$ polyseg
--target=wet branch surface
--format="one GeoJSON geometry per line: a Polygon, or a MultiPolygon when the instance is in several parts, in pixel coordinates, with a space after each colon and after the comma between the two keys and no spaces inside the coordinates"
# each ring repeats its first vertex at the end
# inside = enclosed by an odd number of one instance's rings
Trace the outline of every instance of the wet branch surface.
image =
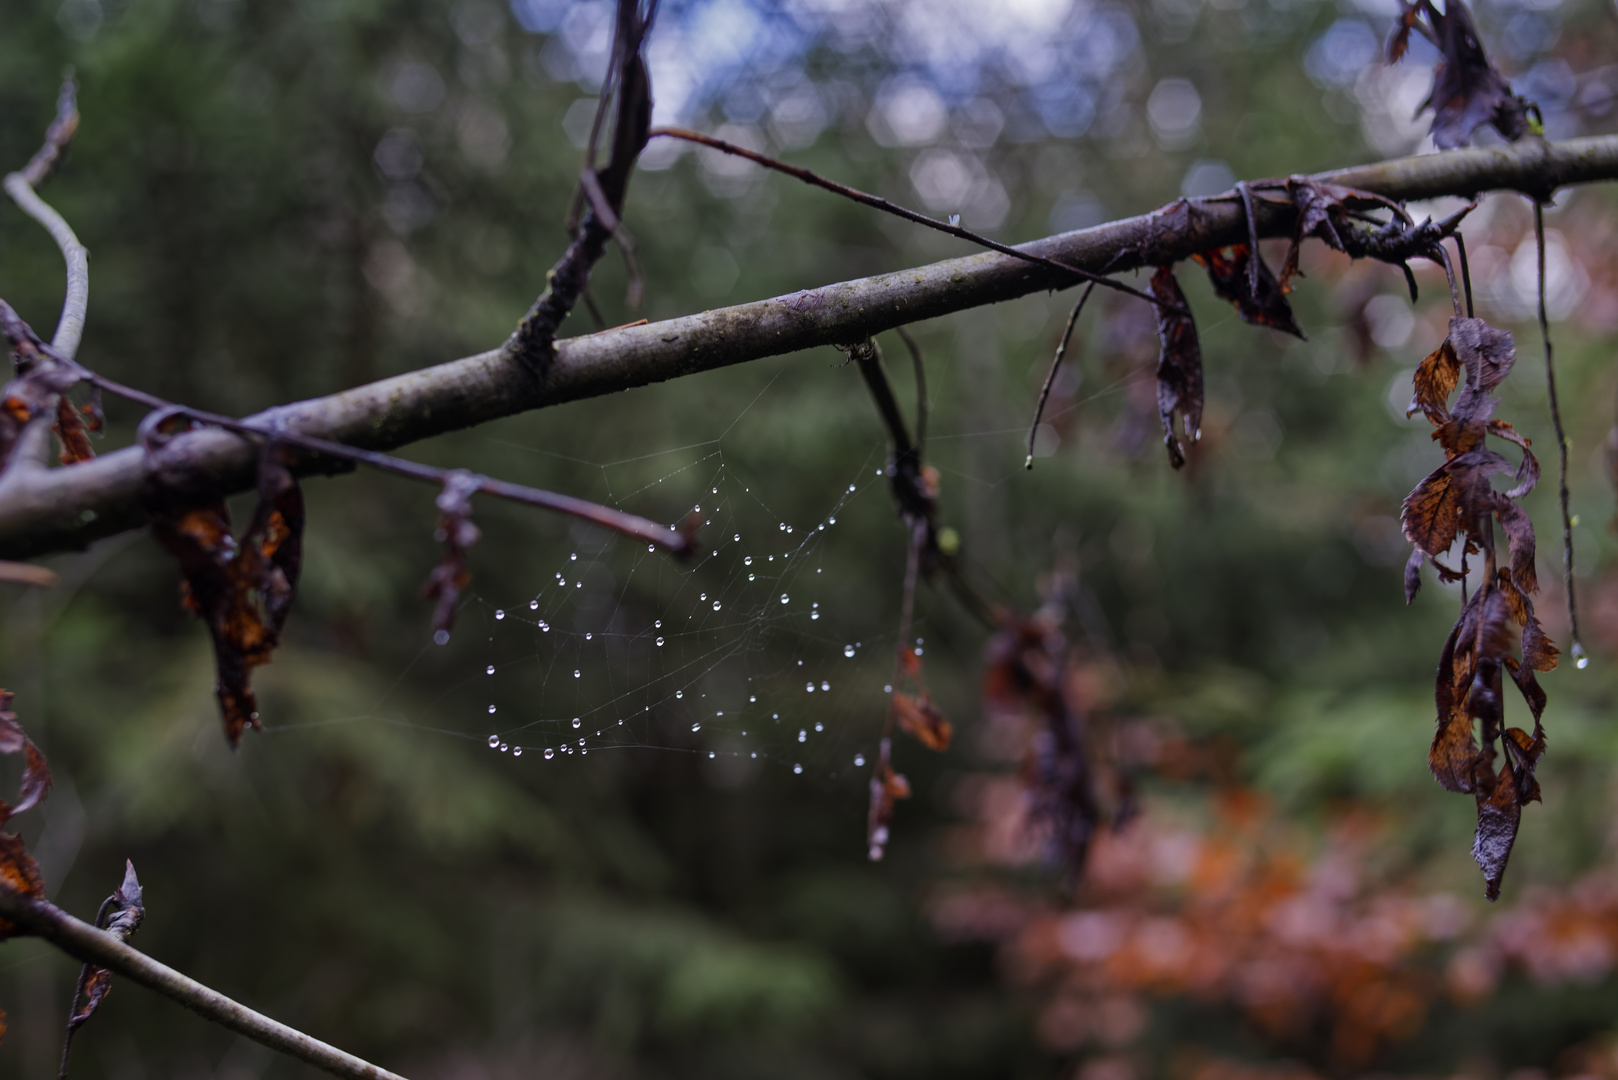
{"type": "MultiPolygon", "coordinates": [[[[317,398],[277,407],[244,419],[251,426],[338,442],[363,449],[384,450],[513,414],[805,349],[836,345],[926,319],[1073,284],[1073,276],[1000,253],[988,252],[692,315],[560,340],[541,376],[498,349],[317,398]]],[[[97,539],[141,526],[145,519],[138,499],[152,462],[135,446],[66,469],[14,470],[0,488],[0,560],[84,548],[97,539]]],[[[1510,146],[1419,156],[1322,174],[1317,179],[1402,201],[1510,190],[1543,199],[1560,186],[1618,179],[1618,135],[1550,143],[1532,137],[1510,146]]],[[[1217,198],[1179,202],[1151,213],[1020,245],[1021,250],[1097,273],[1116,273],[1175,262],[1214,248],[1246,242],[1250,228],[1240,199],[1217,198]]],[[[177,435],[162,450],[165,477],[207,482],[228,491],[249,490],[254,483],[259,450],[237,434],[207,429],[177,435]]],[[[1255,228],[1260,237],[1291,236],[1296,212],[1288,206],[1258,199],[1255,228]]],[[[301,474],[337,471],[329,457],[299,462],[301,474]]]]}

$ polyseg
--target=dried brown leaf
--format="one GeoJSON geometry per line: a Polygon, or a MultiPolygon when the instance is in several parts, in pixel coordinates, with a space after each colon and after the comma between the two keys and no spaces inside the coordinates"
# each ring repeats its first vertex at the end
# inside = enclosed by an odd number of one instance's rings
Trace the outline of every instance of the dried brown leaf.
{"type": "Polygon", "coordinates": [[[1232,303],[1240,318],[1245,322],[1286,332],[1302,339],[1304,335],[1296,324],[1285,290],[1259,254],[1255,256],[1247,244],[1239,244],[1227,249],[1216,249],[1192,255],[1193,259],[1205,268],[1216,294],[1232,303]],[[1257,257],[1256,290],[1251,263],[1257,257]]]}
{"type": "Polygon", "coordinates": [[[1186,435],[1194,441],[1199,440],[1204,399],[1202,363],[1196,329],[1171,267],[1157,268],[1147,290],[1161,303],[1156,312],[1161,351],[1157,371],[1157,402],[1172,467],[1177,469],[1185,465],[1185,455],[1175,430],[1174,415],[1178,411],[1186,435]]]}
{"type": "Polygon", "coordinates": [[[899,727],[930,749],[937,752],[944,752],[950,747],[953,731],[952,726],[932,701],[929,695],[924,692],[917,696],[900,693],[893,694],[891,701],[895,718],[899,727]]]}

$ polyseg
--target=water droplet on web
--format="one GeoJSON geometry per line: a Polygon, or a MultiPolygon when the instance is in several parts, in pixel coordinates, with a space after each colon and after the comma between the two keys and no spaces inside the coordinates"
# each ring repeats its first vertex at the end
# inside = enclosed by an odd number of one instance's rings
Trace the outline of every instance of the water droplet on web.
{"type": "MultiPolygon", "coordinates": [[[[856,491],[856,485],[851,484],[848,489],[849,492],[852,493],[856,491]]],[[[878,475],[881,475],[879,470],[878,475]]]]}
{"type": "Polygon", "coordinates": [[[863,754],[856,754],[853,760],[856,767],[863,767],[865,763],[865,759],[863,754]]]}
{"type": "Polygon", "coordinates": [[[707,597],[705,592],[699,594],[699,601],[706,601],[707,597]]]}
{"type": "Polygon", "coordinates": [[[648,544],[648,552],[655,552],[655,544],[648,544]]]}
{"type": "Polygon", "coordinates": [[[824,723],[818,722],[814,725],[814,729],[816,733],[820,733],[824,731],[824,723]]]}
{"type": "Polygon", "coordinates": [[[789,525],[785,527],[785,533],[791,534],[793,531],[792,527],[789,525]]]}
{"type": "Polygon", "coordinates": [[[748,576],[748,580],[751,581],[755,580],[755,574],[749,572],[748,576]]]}
{"type": "Polygon", "coordinates": [[[578,557],[577,553],[572,553],[570,556],[570,561],[577,561],[578,557]]]}
{"type": "Polygon", "coordinates": [[[818,620],[821,614],[817,611],[811,612],[810,617],[812,621],[818,620]]]}
{"type": "Polygon", "coordinates": [[[693,723],[691,727],[691,732],[696,732],[700,731],[701,725],[700,723],[693,723]]]}
{"type": "Polygon", "coordinates": [[[581,738],[578,741],[579,747],[583,748],[586,744],[585,739],[581,738]]]}
{"type": "Polygon", "coordinates": [[[721,604],[719,601],[715,601],[712,606],[713,610],[717,611],[721,610],[721,604]]]}
{"type": "Polygon", "coordinates": [[[575,717],[572,721],[572,727],[577,730],[581,725],[581,718],[575,717]]]}
{"type": "Polygon", "coordinates": [[[757,752],[752,752],[750,756],[752,757],[750,758],[756,759],[758,755],[757,752]]]}
{"type": "Polygon", "coordinates": [[[806,692],[813,693],[815,689],[815,686],[813,682],[808,682],[806,685],[806,692]]]}
{"type": "Polygon", "coordinates": [[[844,648],[843,653],[846,658],[853,658],[856,652],[855,647],[851,644],[847,644],[844,648]]]}
{"type": "Polygon", "coordinates": [[[831,688],[830,687],[829,681],[823,680],[821,684],[821,690],[824,692],[829,692],[831,688]]]}
{"type": "Polygon", "coordinates": [[[717,755],[713,752],[709,752],[708,756],[711,760],[715,758],[716,756],[717,755]]]}
{"type": "Polygon", "coordinates": [[[587,753],[587,748],[581,747],[579,753],[582,755],[587,753]]]}
{"type": "Polygon", "coordinates": [[[560,575],[558,575],[558,585],[565,588],[567,583],[565,579],[560,575]]]}
{"type": "Polygon", "coordinates": [[[661,628],[661,620],[654,620],[654,628],[661,628]]]}
{"type": "Polygon", "coordinates": [[[555,753],[554,749],[547,748],[544,752],[544,758],[547,760],[553,760],[555,753]]]}
{"type": "Polygon", "coordinates": [[[799,729],[797,741],[801,743],[806,742],[807,736],[807,731],[803,729],[799,729]]]}
{"type": "Polygon", "coordinates": [[[802,764],[795,764],[793,770],[795,774],[801,774],[803,770],[802,764]]]}
{"type": "Polygon", "coordinates": [[[655,639],[655,644],[659,647],[664,646],[664,638],[660,636],[655,639]]]}
{"type": "Polygon", "coordinates": [[[587,632],[585,635],[585,640],[590,642],[593,638],[593,633],[587,632]]]}
{"type": "Polygon", "coordinates": [[[884,694],[891,694],[893,691],[893,687],[890,685],[884,685],[883,690],[884,694]]]}
{"type": "Polygon", "coordinates": [[[446,645],[450,639],[450,635],[448,631],[444,629],[440,629],[434,632],[433,639],[434,643],[440,646],[446,645]]]}
{"type": "Polygon", "coordinates": [[[738,542],[741,540],[740,533],[733,534],[733,541],[738,542]]]}
{"type": "Polygon", "coordinates": [[[1570,655],[1574,658],[1576,668],[1583,670],[1589,665],[1589,659],[1581,642],[1575,641],[1570,650],[1570,655]]]}
{"type": "Polygon", "coordinates": [[[827,524],[832,525],[836,525],[836,517],[834,516],[828,518],[827,524]]]}
{"type": "Polygon", "coordinates": [[[488,706],[488,713],[493,716],[497,711],[495,705],[492,704],[488,706]]]}
{"type": "Polygon", "coordinates": [[[537,610],[539,603],[537,600],[531,600],[529,604],[530,610],[537,610]]]}
{"type": "Polygon", "coordinates": [[[491,675],[495,673],[495,666],[491,664],[486,667],[485,672],[487,675],[491,675]]]}
{"type": "Polygon", "coordinates": [[[779,713],[772,713],[772,719],[778,722],[779,720],[779,713]]]}
{"type": "Polygon", "coordinates": [[[780,602],[784,605],[789,604],[789,595],[784,593],[781,595],[780,602]]]}
{"type": "Polygon", "coordinates": [[[752,556],[748,556],[743,559],[744,565],[750,566],[752,564],[753,560],[752,556]]]}
{"type": "Polygon", "coordinates": [[[683,699],[683,690],[677,690],[674,696],[678,699],[683,699]]]}
{"type": "Polygon", "coordinates": [[[717,486],[713,486],[711,490],[711,493],[717,494],[717,486]]]}
{"type": "Polygon", "coordinates": [[[509,749],[509,744],[502,742],[499,746],[500,752],[507,752],[509,749]]]}
{"type": "Polygon", "coordinates": [[[575,583],[575,589],[582,588],[582,581],[580,581],[575,583]]]}
{"type": "Polygon", "coordinates": [[[913,651],[916,656],[919,657],[923,655],[924,651],[919,645],[913,651]]]}
{"type": "Polygon", "coordinates": [[[512,757],[520,757],[523,752],[523,748],[519,747],[512,748],[512,757]]]}
{"type": "Polygon", "coordinates": [[[498,735],[490,735],[488,739],[488,746],[491,748],[497,748],[500,741],[498,735]]]}
{"type": "Polygon", "coordinates": [[[538,624],[541,631],[548,633],[550,629],[549,625],[546,621],[542,620],[538,624]]]}
{"type": "Polygon", "coordinates": [[[497,609],[495,613],[495,617],[496,621],[505,619],[505,612],[501,609],[497,609]]]}
{"type": "Polygon", "coordinates": [[[581,671],[576,668],[573,674],[575,679],[581,678],[581,671]]]}
{"type": "Polygon", "coordinates": [[[756,703],[757,700],[756,695],[750,695],[749,700],[750,703],[756,703]]]}

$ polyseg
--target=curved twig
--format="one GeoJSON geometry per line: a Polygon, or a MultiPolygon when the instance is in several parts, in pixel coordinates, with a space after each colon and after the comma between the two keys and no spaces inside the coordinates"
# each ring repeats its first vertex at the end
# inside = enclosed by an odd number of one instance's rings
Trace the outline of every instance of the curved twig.
{"type": "Polygon", "coordinates": [[[1029,429],[1025,469],[1032,470],[1034,462],[1034,445],[1037,431],[1050,394],[1076,324],[1094,285],[1087,287],[1073,307],[1039,396],[1034,417],[1029,429]]]}

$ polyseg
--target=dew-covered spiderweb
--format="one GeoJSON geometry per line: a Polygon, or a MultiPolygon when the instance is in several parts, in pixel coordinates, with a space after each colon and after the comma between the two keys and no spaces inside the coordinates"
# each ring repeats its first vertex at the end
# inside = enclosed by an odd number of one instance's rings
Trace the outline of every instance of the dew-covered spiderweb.
{"type": "MultiPolygon", "coordinates": [[[[779,476],[753,474],[725,437],[601,462],[571,459],[575,466],[600,470],[608,504],[666,522],[696,510],[704,517],[697,557],[685,562],[642,541],[565,519],[523,520],[536,539],[520,571],[478,572],[462,601],[448,648],[428,644],[427,612],[422,610],[422,655],[441,667],[427,694],[395,690],[373,718],[467,741],[537,768],[565,768],[592,754],[670,752],[699,755],[711,780],[732,787],[769,775],[854,785],[868,777],[892,690],[903,573],[881,579],[880,592],[847,604],[849,587],[837,574],[879,560],[902,572],[907,535],[896,517],[885,469],[888,448],[874,429],[843,455],[844,467],[808,481],[794,473],[791,511],[775,504],[779,476]]],[[[911,627],[909,644],[925,653],[928,625],[924,615],[911,627]]],[[[492,524],[479,507],[486,534],[514,519],[492,524]]],[[[732,415],[711,425],[726,432],[732,415]]]]}

